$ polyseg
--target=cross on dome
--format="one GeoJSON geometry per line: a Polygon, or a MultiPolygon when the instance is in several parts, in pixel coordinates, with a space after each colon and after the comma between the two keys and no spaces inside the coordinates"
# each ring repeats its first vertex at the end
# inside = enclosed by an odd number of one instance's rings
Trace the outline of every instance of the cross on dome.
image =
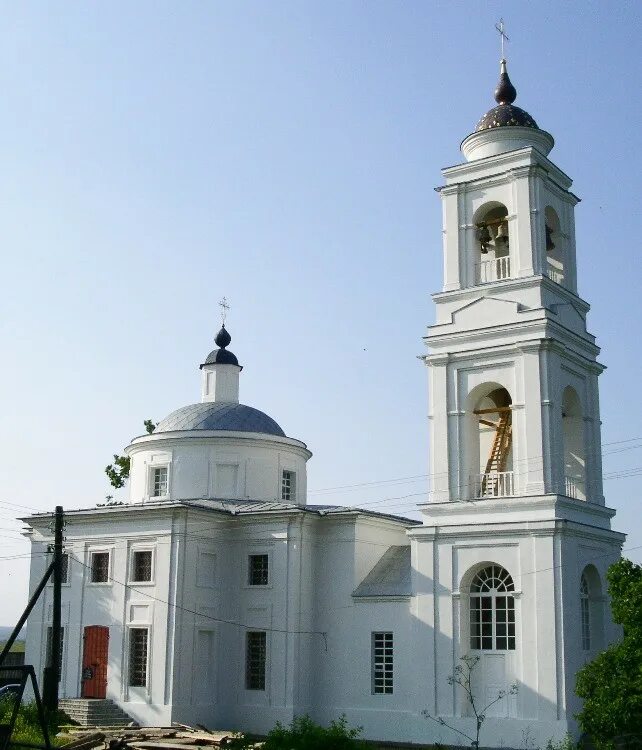
{"type": "Polygon", "coordinates": [[[226,317],[227,317],[227,313],[231,308],[228,302],[226,297],[224,296],[218,304],[221,309],[221,314],[222,326],[225,327],[226,317]]]}
{"type": "Polygon", "coordinates": [[[509,37],[505,34],[505,26],[503,18],[500,18],[499,22],[495,24],[495,29],[499,32],[501,39],[501,60],[505,62],[505,49],[504,47],[505,43],[510,41],[509,37]]]}

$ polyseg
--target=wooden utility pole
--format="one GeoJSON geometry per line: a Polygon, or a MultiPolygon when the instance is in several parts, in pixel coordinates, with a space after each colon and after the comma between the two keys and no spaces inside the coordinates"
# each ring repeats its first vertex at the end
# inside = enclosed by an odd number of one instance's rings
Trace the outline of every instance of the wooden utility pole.
{"type": "Polygon", "coordinates": [[[63,548],[63,506],[56,506],[54,523],[53,568],[53,604],[51,642],[49,661],[45,668],[45,676],[43,688],[43,701],[46,709],[51,712],[55,712],[58,708],[60,669],[62,654],[61,625],[61,607],[63,548]]]}

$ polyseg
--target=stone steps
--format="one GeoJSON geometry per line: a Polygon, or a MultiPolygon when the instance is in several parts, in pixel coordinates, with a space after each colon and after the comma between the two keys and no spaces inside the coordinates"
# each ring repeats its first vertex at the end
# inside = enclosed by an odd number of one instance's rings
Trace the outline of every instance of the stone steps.
{"type": "Polygon", "coordinates": [[[127,726],[133,722],[131,717],[109,699],[60,699],[59,708],[67,714],[73,721],[77,722],[82,726],[127,726]]]}

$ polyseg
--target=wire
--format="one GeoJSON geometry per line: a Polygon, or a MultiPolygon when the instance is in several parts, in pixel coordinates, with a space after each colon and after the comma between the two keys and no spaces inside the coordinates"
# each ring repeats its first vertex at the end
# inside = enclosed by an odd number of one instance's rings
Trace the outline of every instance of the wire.
{"type": "MultiPolygon", "coordinates": [[[[287,634],[294,634],[301,635],[305,634],[322,636],[327,647],[326,632],[314,630],[291,630],[250,625],[222,618],[218,618],[168,601],[155,596],[143,590],[137,589],[135,587],[109,576],[111,581],[128,589],[174,609],[179,610],[223,624],[226,624],[244,629],[260,630],[265,631],[287,634]]],[[[75,556],[72,556],[73,560],[89,570],[91,567],[80,560],[75,556]]]]}

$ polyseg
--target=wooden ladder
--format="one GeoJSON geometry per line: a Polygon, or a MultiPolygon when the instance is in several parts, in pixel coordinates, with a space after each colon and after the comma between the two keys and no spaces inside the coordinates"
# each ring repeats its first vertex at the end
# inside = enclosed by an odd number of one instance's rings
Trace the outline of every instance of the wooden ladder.
{"type": "MultiPolygon", "coordinates": [[[[493,475],[496,475],[505,471],[506,465],[510,450],[512,441],[512,412],[508,409],[498,410],[499,420],[497,423],[481,420],[484,424],[495,427],[496,431],[482,482],[482,495],[486,494],[487,490],[491,489],[491,484],[498,479],[492,479],[493,475]]],[[[487,413],[496,410],[482,410],[487,413]]]]}

